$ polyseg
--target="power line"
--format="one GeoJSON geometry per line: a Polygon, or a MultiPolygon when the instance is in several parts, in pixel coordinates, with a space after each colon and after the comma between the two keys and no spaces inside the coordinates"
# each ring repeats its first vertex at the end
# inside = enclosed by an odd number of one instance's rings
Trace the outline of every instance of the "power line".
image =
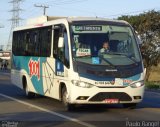
{"type": "Polygon", "coordinates": [[[33,15],[38,13],[41,9],[42,8],[40,8],[36,10],[32,8],[32,9],[27,12],[27,13],[22,15],[23,16],[27,17],[25,18],[28,19],[28,17],[34,16],[33,15]],[[30,12],[31,12],[33,13],[28,13],[30,12]]]}
{"type": "MultiPolygon", "coordinates": [[[[51,6],[57,7],[56,6],[59,8],[67,9],[68,12],[69,9],[73,9],[69,11],[74,11],[72,10],[79,12],[86,12],[92,14],[96,15],[95,14],[95,12],[93,12],[86,10],[74,8],[58,7],[66,4],[76,4],[74,3],[89,1],[87,0],[59,0],[57,3],[56,1],[56,0],[55,1],[51,1],[45,2],[47,4],[51,6]]],[[[41,8],[41,5],[40,6],[41,8]]]]}
{"type": "MultiPolygon", "coordinates": [[[[44,3],[50,6],[48,7],[52,6],[56,7],[54,6],[59,6],[67,4],[74,4],[75,3],[89,1],[87,0],[59,0],[57,3],[57,0],[51,0],[53,1],[48,1],[44,3]]],[[[31,8],[29,11],[25,11],[22,16],[28,17],[34,15],[35,13],[36,15],[39,10],[37,11],[34,10],[36,9],[32,8],[32,6],[31,5],[28,7],[25,6],[25,8],[31,8]],[[33,13],[28,13],[31,12],[33,13]]],[[[81,11],[86,12],[87,12],[87,10],[78,9],[78,10],[75,8],[73,8],[75,11],[83,12],[81,11]]],[[[44,6],[44,4],[38,3],[35,5],[42,6],[40,5],[44,6]]],[[[72,8],[66,8],[64,8],[68,10],[72,8]]],[[[88,11],[88,13],[90,13],[94,14],[90,11],[91,12],[88,11]]],[[[43,15],[44,13],[44,7],[43,9],[43,15]]]]}
{"type": "Polygon", "coordinates": [[[159,9],[157,8],[152,8],[148,9],[142,10],[130,12],[116,14],[115,15],[103,16],[106,17],[111,17],[124,15],[128,15],[136,13],[146,12],[152,10],[159,9]]]}
{"type": "MultiPolygon", "coordinates": [[[[74,3],[86,1],[87,0],[64,0],[57,2],[51,1],[45,3],[51,3],[52,2],[53,5],[57,5],[68,4],[73,4],[74,3]]],[[[34,4],[35,7],[38,7],[43,8],[43,15],[46,15],[46,9],[50,7],[48,5],[44,5],[40,4],[41,5],[34,4]]]]}
{"type": "Polygon", "coordinates": [[[87,0],[60,0],[57,2],[56,0],[54,1],[49,1],[45,3],[49,4],[51,4],[49,3],[54,4],[60,5],[69,4],[74,4],[75,3],[89,1],[87,0]]]}
{"type": "MultiPolygon", "coordinates": [[[[80,2],[84,2],[88,0],[57,0],[59,1],[55,0],[50,1],[52,0],[45,2],[45,4],[48,4],[46,5],[62,8],[66,9],[64,10],[63,11],[73,11],[73,10],[77,12],[85,12],[85,14],[87,13],[95,16],[102,17],[110,17],[122,15],[127,14],[131,14],[141,12],[143,11],[139,11],[124,13],[112,15],[109,15],[107,16],[103,13],[104,14],[100,13],[94,12],[94,10],[84,9],[80,7],[75,8],[71,7],[73,8],[67,7],[62,7],[63,5],[68,4],[72,4],[80,2]]],[[[38,11],[33,10],[35,9],[30,9],[29,11],[27,15],[28,17],[28,15],[30,16],[37,14],[38,11]],[[31,13],[29,13],[29,12],[33,12],[31,13]]],[[[62,10],[63,9],[59,9],[59,11],[62,11],[62,10]]],[[[43,13],[44,15],[44,11],[43,9],[43,13]]],[[[39,5],[41,5],[40,3],[39,5]]],[[[26,17],[26,15],[24,16],[26,17]]]]}
{"type": "Polygon", "coordinates": [[[73,0],[75,1],[71,0],[69,0],[67,1],[55,3],[52,4],[62,5],[67,4],[73,4],[81,2],[84,2],[88,0],[73,0]]]}
{"type": "Polygon", "coordinates": [[[94,14],[95,16],[95,12],[90,11],[82,9],[73,8],[69,7],[63,7],[60,5],[56,5],[58,4],[54,5],[59,8],[67,9],[67,11],[73,11],[73,10],[79,12],[84,12],[90,14],[94,14]],[[71,10],[69,10],[70,8],[71,10]]]}

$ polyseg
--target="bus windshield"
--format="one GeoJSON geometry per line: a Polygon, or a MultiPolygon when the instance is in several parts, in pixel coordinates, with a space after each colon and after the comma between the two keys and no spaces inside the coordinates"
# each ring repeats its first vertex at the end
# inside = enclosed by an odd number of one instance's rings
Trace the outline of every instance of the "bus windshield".
{"type": "Polygon", "coordinates": [[[128,65],[140,62],[140,56],[138,48],[135,37],[129,25],[124,26],[120,25],[97,25],[73,24],[71,25],[72,33],[71,37],[72,43],[72,47],[73,57],[76,61],[90,64],[103,65],[110,65],[114,66],[119,65],[128,65]],[[107,50],[105,50],[105,47],[107,47],[107,50]]]}

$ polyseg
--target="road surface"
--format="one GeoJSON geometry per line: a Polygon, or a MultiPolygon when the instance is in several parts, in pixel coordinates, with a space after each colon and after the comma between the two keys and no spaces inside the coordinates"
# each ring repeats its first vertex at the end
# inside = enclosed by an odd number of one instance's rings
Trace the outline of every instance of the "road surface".
{"type": "Polygon", "coordinates": [[[10,73],[4,72],[0,72],[0,127],[9,127],[13,126],[18,127],[33,126],[40,127],[38,126],[47,127],[53,126],[60,127],[84,127],[82,126],[91,127],[132,127],[141,126],[148,127],[152,126],[156,127],[160,127],[160,93],[156,92],[146,91],[145,94],[144,100],[138,105],[136,109],[126,109],[121,106],[123,105],[89,105],[79,106],[74,110],[70,112],[65,111],[63,105],[58,101],[51,98],[44,97],[40,97],[40,96],[30,100],[25,97],[24,91],[11,84],[10,79],[10,73]]]}

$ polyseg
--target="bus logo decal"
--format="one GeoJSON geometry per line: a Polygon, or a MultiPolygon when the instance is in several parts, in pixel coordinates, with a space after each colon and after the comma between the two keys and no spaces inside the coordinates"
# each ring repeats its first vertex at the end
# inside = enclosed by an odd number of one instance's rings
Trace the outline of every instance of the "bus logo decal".
{"type": "Polygon", "coordinates": [[[30,77],[32,78],[32,76],[37,76],[38,80],[40,80],[40,60],[39,58],[37,62],[35,59],[35,61],[31,59],[33,58],[31,58],[28,64],[30,77]]]}
{"type": "Polygon", "coordinates": [[[123,79],[123,83],[125,84],[129,84],[133,81],[130,79],[123,79]]]}

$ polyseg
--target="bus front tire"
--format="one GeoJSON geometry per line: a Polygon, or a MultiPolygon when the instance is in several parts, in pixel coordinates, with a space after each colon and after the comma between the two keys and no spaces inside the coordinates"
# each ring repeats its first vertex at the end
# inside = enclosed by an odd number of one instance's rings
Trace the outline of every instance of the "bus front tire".
{"type": "Polygon", "coordinates": [[[67,89],[64,87],[62,90],[62,102],[65,107],[66,110],[68,111],[72,111],[74,108],[74,104],[69,104],[68,102],[67,93],[67,89]]]}
{"type": "Polygon", "coordinates": [[[137,105],[137,103],[127,103],[123,104],[123,106],[124,108],[135,109],[137,105]]]}

